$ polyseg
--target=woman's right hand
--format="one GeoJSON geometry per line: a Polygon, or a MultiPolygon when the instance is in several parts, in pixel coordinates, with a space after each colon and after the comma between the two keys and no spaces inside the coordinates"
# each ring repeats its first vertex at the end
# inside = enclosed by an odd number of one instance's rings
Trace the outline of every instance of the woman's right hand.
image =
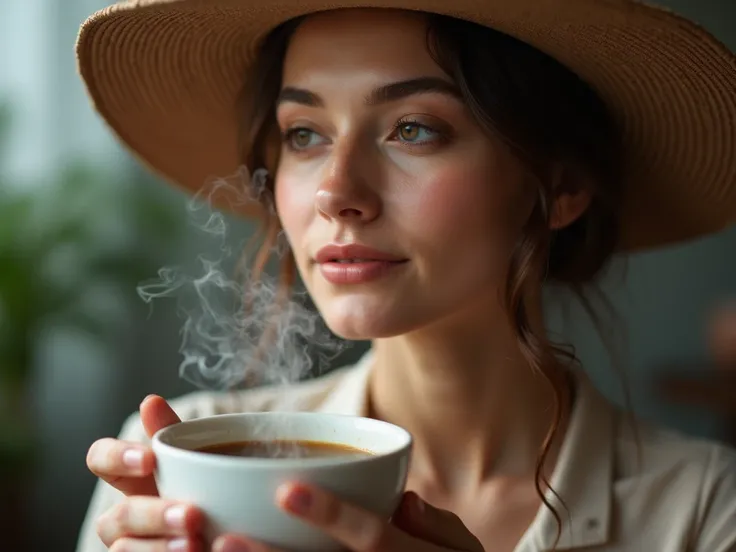
{"type": "MultiPolygon", "coordinates": [[[[194,552],[203,549],[199,537],[204,520],[201,512],[191,505],[169,501],[159,498],[153,474],[155,459],[152,449],[144,444],[106,438],[97,441],[90,447],[87,457],[88,468],[97,476],[123,493],[126,498],[97,519],[97,532],[103,543],[112,551],[139,552],[194,552]]],[[[157,396],[148,396],[140,406],[141,421],[149,438],[160,429],[181,421],[165,400],[157,396]]]]}

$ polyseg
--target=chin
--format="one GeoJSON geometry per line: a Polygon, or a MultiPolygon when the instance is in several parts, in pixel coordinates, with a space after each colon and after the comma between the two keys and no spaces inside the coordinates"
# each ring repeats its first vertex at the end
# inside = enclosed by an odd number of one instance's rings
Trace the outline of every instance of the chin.
{"type": "Polygon", "coordinates": [[[325,323],[334,334],[344,339],[359,341],[393,337],[408,333],[423,325],[416,309],[409,306],[397,304],[392,305],[367,303],[363,301],[350,301],[333,299],[326,305],[318,306],[325,323]]]}

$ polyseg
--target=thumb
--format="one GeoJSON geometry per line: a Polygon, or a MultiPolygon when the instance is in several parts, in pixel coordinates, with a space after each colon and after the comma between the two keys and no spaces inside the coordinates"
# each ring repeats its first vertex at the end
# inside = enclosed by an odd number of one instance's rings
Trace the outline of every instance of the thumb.
{"type": "Polygon", "coordinates": [[[394,524],[402,530],[418,539],[426,541],[442,547],[465,552],[483,552],[483,548],[480,542],[467,528],[459,517],[451,512],[434,507],[420,498],[418,494],[408,491],[404,496],[401,504],[393,519],[394,524]]]}
{"type": "Polygon", "coordinates": [[[154,395],[150,395],[143,400],[140,406],[140,414],[142,423],[146,433],[150,439],[159,430],[182,421],[170,406],[162,397],[154,395]]]}

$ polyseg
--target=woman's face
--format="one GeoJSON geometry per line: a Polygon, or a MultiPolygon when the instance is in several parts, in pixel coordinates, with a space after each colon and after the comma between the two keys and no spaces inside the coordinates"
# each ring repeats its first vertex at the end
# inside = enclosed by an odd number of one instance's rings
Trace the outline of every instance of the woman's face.
{"type": "Polygon", "coordinates": [[[331,330],[348,339],[369,339],[403,334],[434,324],[464,311],[485,311],[505,281],[509,256],[532,207],[534,193],[519,162],[502,145],[485,134],[471,116],[451,80],[432,59],[427,50],[425,20],[408,12],[348,10],[311,16],[293,35],[284,63],[283,88],[276,113],[283,140],[275,188],[277,210],[305,285],[331,330]]]}

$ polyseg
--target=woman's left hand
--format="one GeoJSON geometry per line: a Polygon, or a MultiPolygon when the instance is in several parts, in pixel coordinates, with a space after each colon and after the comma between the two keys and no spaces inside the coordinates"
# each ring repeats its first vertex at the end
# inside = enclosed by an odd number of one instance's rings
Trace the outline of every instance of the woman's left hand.
{"type": "MultiPolygon", "coordinates": [[[[286,511],[324,532],[353,552],[483,552],[482,545],[457,516],[449,512],[435,508],[423,501],[416,493],[406,492],[400,505],[390,522],[351,504],[344,502],[325,490],[302,484],[285,484],[278,491],[277,502],[286,511]]],[[[242,536],[224,535],[215,542],[212,552],[284,552],[242,536]]]]}

